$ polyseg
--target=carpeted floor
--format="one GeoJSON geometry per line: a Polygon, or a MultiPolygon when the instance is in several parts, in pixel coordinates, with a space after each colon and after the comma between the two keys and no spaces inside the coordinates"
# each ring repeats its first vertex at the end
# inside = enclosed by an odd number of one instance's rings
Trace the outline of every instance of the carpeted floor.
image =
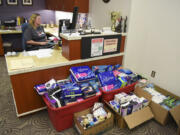
{"type": "MultiPolygon", "coordinates": [[[[4,57],[0,57],[0,135],[77,135],[76,129],[72,128],[68,129],[61,132],[56,132],[56,131],[53,127],[48,117],[48,114],[46,110],[41,111],[30,115],[18,118],[16,115],[11,89],[12,89],[9,77],[7,73],[7,71],[4,57]]],[[[176,135],[177,129],[177,127],[174,121],[172,119],[166,126],[162,126],[155,121],[151,120],[139,126],[132,130],[127,129],[127,128],[122,130],[116,127],[103,134],[106,135],[176,135]]]]}

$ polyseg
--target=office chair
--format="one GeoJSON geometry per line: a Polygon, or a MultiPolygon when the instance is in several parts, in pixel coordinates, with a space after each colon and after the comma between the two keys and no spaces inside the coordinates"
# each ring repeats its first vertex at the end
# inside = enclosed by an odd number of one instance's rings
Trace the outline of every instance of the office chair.
{"type": "Polygon", "coordinates": [[[22,48],[24,52],[27,48],[26,47],[26,42],[24,38],[24,33],[29,24],[30,23],[25,23],[21,25],[22,35],[22,48]]]}

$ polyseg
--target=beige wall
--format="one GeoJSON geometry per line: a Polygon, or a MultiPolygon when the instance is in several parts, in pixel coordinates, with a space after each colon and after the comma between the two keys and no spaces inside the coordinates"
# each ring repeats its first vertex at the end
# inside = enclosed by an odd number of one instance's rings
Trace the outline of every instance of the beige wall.
{"type": "Polygon", "coordinates": [[[92,22],[92,26],[95,26],[97,28],[101,28],[106,26],[110,27],[111,25],[110,14],[112,11],[116,11],[120,12],[123,17],[128,16],[129,16],[130,10],[131,0],[112,0],[108,3],[107,4],[105,3],[101,0],[89,0],[89,15],[92,19],[91,18],[92,22]]]}
{"type": "Polygon", "coordinates": [[[124,62],[126,67],[128,67],[147,77],[153,82],[166,89],[180,96],[180,1],[178,0],[132,0],[131,10],[131,14],[129,28],[127,44],[125,58],[124,62]],[[152,70],[156,70],[156,77],[151,79],[150,75],[152,70]]]}
{"type": "Polygon", "coordinates": [[[129,68],[145,76],[153,82],[166,89],[180,96],[180,7],[180,0],[117,0],[111,0],[109,4],[105,4],[100,0],[90,0],[90,15],[92,19],[92,24],[97,27],[101,28],[105,26],[111,26],[110,17],[110,12],[115,10],[116,11],[121,11],[123,16],[130,15],[128,35],[125,53],[124,65],[129,68]],[[156,70],[156,77],[152,79],[150,75],[152,70],[156,70]]]}

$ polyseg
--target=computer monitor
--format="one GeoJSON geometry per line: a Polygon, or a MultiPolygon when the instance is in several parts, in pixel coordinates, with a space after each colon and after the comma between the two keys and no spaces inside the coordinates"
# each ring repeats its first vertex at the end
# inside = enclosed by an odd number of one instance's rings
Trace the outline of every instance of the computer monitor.
{"type": "Polygon", "coordinates": [[[16,19],[13,19],[9,20],[5,20],[4,22],[4,26],[7,27],[15,27],[16,25],[16,19]]]}
{"type": "Polygon", "coordinates": [[[78,17],[78,10],[79,8],[78,7],[74,7],[73,9],[73,13],[72,22],[70,25],[69,29],[72,29],[70,30],[75,29],[78,17]]]}

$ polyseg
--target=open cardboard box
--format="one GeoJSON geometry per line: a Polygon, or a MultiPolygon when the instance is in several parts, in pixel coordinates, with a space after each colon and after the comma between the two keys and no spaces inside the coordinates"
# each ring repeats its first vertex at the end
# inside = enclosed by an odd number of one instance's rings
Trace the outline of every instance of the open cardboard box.
{"type": "Polygon", "coordinates": [[[180,135],[180,120],[179,122],[178,133],[178,135],[180,135]]]}
{"type": "MultiPolygon", "coordinates": [[[[134,112],[133,113],[123,117],[113,108],[111,106],[109,103],[110,102],[104,101],[105,103],[108,107],[109,108],[114,112],[115,116],[115,123],[120,129],[121,127],[121,129],[126,127],[127,126],[130,128],[128,129],[132,129],[153,118],[154,118],[154,116],[149,106],[145,107],[138,111],[134,112]]],[[[137,91],[139,90],[135,90],[134,92],[137,96],[136,92],[141,93],[137,91]]]]}
{"type": "Polygon", "coordinates": [[[74,116],[74,121],[75,127],[79,133],[79,134],[88,135],[92,135],[104,133],[106,131],[112,128],[113,128],[114,124],[114,117],[113,113],[110,112],[110,111],[110,110],[105,107],[104,108],[106,111],[111,113],[111,116],[110,118],[106,119],[104,119],[106,120],[99,123],[98,124],[93,126],[86,129],[83,128],[78,121],[77,118],[81,116],[85,115],[92,112],[91,111],[92,108],[87,109],[80,112],[75,113],[74,116]]]}
{"type": "MultiPolygon", "coordinates": [[[[165,125],[167,122],[170,116],[171,115],[175,121],[179,128],[180,128],[180,105],[177,106],[173,108],[169,111],[164,108],[159,104],[156,103],[152,101],[151,100],[150,105],[151,109],[154,115],[155,120],[159,122],[160,124],[165,125]]],[[[144,88],[136,87],[135,90],[136,91],[138,96],[142,96],[148,99],[149,100],[153,99],[152,98],[152,96],[147,92],[142,89],[144,88]]],[[[165,96],[169,96],[168,95],[177,98],[175,99],[180,99],[179,97],[171,93],[166,90],[163,89],[158,86],[155,85],[155,89],[159,92],[165,95],[165,96]]]]}

